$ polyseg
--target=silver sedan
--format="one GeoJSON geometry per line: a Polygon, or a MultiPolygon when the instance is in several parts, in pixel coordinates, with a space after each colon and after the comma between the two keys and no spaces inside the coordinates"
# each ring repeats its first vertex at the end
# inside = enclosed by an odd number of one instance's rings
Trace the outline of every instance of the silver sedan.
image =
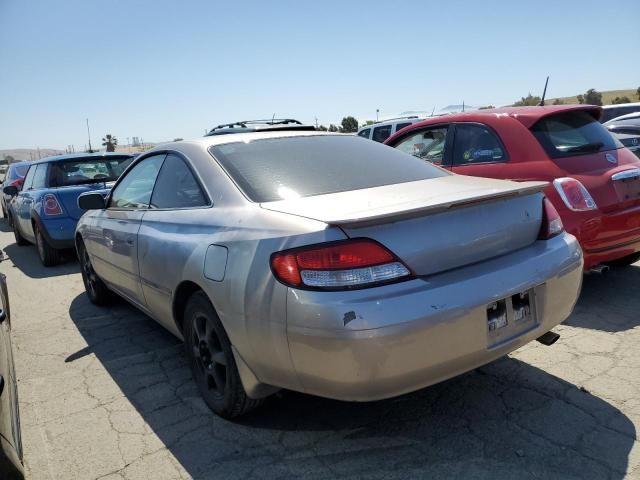
{"type": "Polygon", "coordinates": [[[544,182],[520,183],[456,175],[387,146],[348,135],[280,131],[221,135],[161,145],[134,160],[107,197],[94,192],[80,196],[79,205],[87,211],[77,224],[76,243],[88,296],[94,303],[108,304],[114,291],[184,340],[195,382],[209,407],[226,418],[242,415],[280,387],[341,400],[368,401],[395,396],[431,385],[489,362],[545,334],[569,315],[579,294],[582,276],[582,252],[574,237],[564,232],[559,215],[541,193],[544,182]]]}

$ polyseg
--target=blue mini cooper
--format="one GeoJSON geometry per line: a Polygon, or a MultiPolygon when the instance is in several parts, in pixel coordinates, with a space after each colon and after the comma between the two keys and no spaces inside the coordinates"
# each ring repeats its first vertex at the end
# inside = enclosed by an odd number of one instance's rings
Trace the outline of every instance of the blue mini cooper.
{"type": "Polygon", "coordinates": [[[133,159],[132,155],[117,153],[107,153],[91,154],[83,153],[49,157],[32,163],[25,177],[23,186],[20,190],[15,186],[7,186],[3,188],[4,193],[13,197],[8,206],[9,221],[13,228],[17,245],[35,244],[43,265],[52,266],[60,261],[60,250],[74,247],[74,235],[77,221],[84,212],[78,207],[77,200],[80,194],[88,191],[105,189],[109,189],[133,159]]]}

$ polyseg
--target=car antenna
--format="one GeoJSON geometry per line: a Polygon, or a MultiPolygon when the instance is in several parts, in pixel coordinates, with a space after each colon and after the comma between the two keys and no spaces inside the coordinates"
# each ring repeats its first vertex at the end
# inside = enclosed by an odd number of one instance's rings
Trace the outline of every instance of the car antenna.
{"type": "Polygon", "coordinates": [[[545,100],[548,82],[549,80],[549,76],[547,76],[546,79],[544,88],[540,103],[539,102],[539,106],[544,106],[545,104],[545,100]]]}

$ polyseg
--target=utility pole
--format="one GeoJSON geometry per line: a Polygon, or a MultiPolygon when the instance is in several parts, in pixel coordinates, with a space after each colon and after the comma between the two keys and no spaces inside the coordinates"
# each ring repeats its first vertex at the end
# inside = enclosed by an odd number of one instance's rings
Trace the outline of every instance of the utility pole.
{"type": "Polygon", "coordinates": [[[89,153],[92,153],[92,150],[90,136],[89,122],[87,117],[86,121],[88,136],[89,149],[89,153]]]}
{"type": "Polygon", "coordinates": [[[376,122],[380,121],[379,120],[378,118],[379,110],[379,109],[376,109],[376,122]]]}
{"type": "Polygon", "coordinates": [[[315,126],[317,130],[318,128],[318,119],[317,117],[313,117],[315,118],[315,126]]]}

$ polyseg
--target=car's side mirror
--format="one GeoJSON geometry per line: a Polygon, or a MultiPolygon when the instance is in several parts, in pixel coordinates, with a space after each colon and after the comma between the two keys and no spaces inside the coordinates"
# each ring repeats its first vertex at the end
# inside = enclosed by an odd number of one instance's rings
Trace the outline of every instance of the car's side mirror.
{"type": "Polygon", "coordinates": [[[3,192],[8,195],[12,196],[16,196],[17,195],[19,190],[18,189],[17,187],[12,185],[8,185],[8,186],[3,187],[3,192]]]}
{"type": "Polygon", "coordinates": [[[78,197],[78,205],[80,209],[85,210],[97,210],[106,208],[106,200],[101,193],[97,193],[90,192],[82,194],[78,197]]]}

